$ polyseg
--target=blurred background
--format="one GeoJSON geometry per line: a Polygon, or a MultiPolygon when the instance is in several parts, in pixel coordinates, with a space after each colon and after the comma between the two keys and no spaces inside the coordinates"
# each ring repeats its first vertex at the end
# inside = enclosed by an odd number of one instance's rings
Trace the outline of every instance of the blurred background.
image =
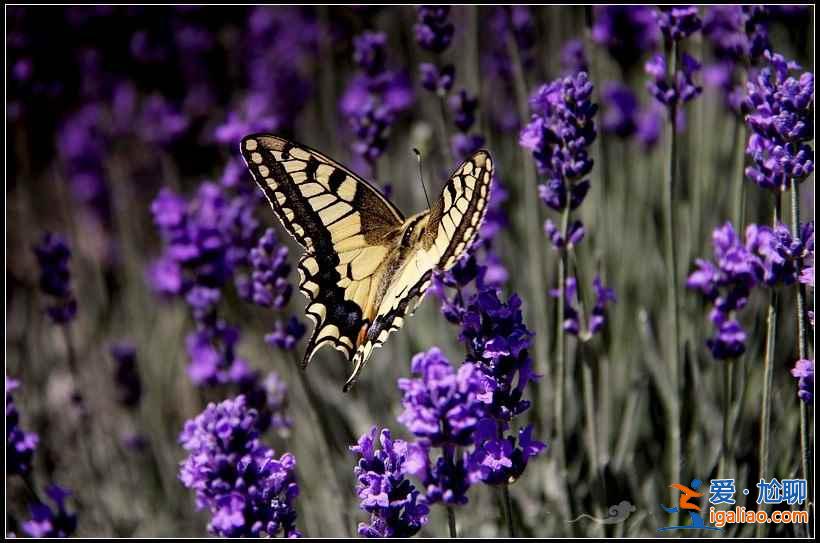
{"type": "MultiPolygon", "coordinates": [[[[669,157],[665,114],[647,90],[645,62],[664,47],[652,14],[602,7],[453,7],[447,15],[453,39],[442,48],[419,35],[420,11],[405,7],[6,7],[6,317],[7,437],[9,421],[9,377],[20,382],[13,395],[21,429],[39,436],[29,474],[6,477],[6,532],[21,535],[32,501],[50,482],[71,490],[67,508],[77,514],[77,536],[203,536],[209,519],[178,479],[183,424],[214,402],[256,389],[273,420],[262,439],[279,454],[289,450],[296,458],[298,528],[310,536],[356,535],[356,524],[367,519],[356,498],[351,445],[373,425],[392,428],[395,437],[412,438],[395,419],[402,409],[397,379],[409,376],[412,355],[436,345],[457,365],[466,354],[436,295],[428,297],[414,316],[377,352],[353,392],[340,390],[350,370],[338,351],[322,350],[304,374],[296,367],[303,351],[304,298],[295,288],[298,249],[254,188],[237,149],[241,136],[261,130],[294,139],[333,157],[382,188],[407,216],[426,207],[413,148],[420,149],[429,190],[437,195],[459,159],[478,146],[492,151],[497,171],[491,206],[492,229],[476,258],[491,270],[504,300],[515,292],[523,299],[524,323],[535,334],[530,352],[541,379],[527,388],[532,407],[514,423],[549,445],[509,490],[520,536],[652,536],[670,520],[657,504],[672,504],[668,484],[716,477],[723,436],[725,361],[715,360],[704,342],[712,335],[708,300],[684,286],[697,258],[712,258],[712,230],[731,220],[740,233],[748,223],[771,223],[772,193],[743,178],[747,132],[734,95],[754,63],[727,68],[721,47],[723,14],[710,7],[697,8],[702,27],[680,45],[703,65],[694,79],[703,92],[684,106],[678,134],[677,232],[683,396],[668,399],[669,320],[663,201],[669,157]],[[563,449],[566,471],[557,461],[555,413],[558,301],[548,293],[559,284],[558,254],[544,231],[544,221],[561,219],[536,197],[544,177],[518,138],[533,113],[527,99],[541,84],[583,69],[588,71],[598,109],[588,197],[573,215],[585,226],[585,238],[572,253],[574,274],[589,303],[596,275],[616,293],[600,332],[567,338],[563,449]],[[197,334],[199,302],[188,296],[192,279],[219,291],[220,355],[248,379],[234,378],[208,364],[210,338],[197,334]],[[217,246],[218,258],[194,270],[180,268],[172,223],[182,214],[201,227],[186,249],[217,246]],[[271,299],[255,298],[252,250],[270,226],[278,237],[276,258],[266,261],[277,274],[271,299]],[[681,412],[681,481],[670,481],[666,458],[669,409],[681,412]],[[635,507],[621,523],[601,524],[609,509],[625,500],[635,507]]],[[[768,295],[755,291],[741,315],[747,346],[731,367],[731,473],[741,486],[757,482],[768,295]]],[[[769,477],[800,477],[800,413],[797,381],[790,372],[799,356],[793,290],[782,289],[773,368],[769,477]]],[[[814,8],[793,7],[756,12],[754,33],[764,32],[771,49],[813,71],[814,8]]],[[[497,492],[476,484],[457,515],[460,534],[490,537],[507,533],[497,492]]],[[[444,536],[448,527],[445,510],[434,506],[420,535],[444,536]]],[[[801,184],[802,218],[814,220],[814,174],[801,184]]],[[[767,535],[803,535],[798,526],[770,525],[767,535]]],[[[753,535],[754,526],[727,527],[727,535],[753,535]]]]}

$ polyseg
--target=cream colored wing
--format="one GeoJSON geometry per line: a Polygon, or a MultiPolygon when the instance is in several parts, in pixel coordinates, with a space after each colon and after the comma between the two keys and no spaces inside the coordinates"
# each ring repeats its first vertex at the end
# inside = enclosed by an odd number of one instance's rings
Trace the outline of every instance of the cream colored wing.
{"type": "Polygon", "coordinates": [[[343,352],[350,361],[354,353],[360,332],[375,312],[375,296],[382,268],[404,221],[402,214],[372,186],[343,166],[315,150],[266,133],[244,137],[241,143],[241,152],[256,182],[265,195],[283,226],[306,251],[299,263],[300,289],[308,299],[306,313],[316,324],[306,350],[303,365],[307,364],[320,347],[329,344],[343,352]]]}
{"type": "Polygon", "coordinates": [[[476,236],[486,212],[493,172],[492,159],[487,151],[481,150],[460,165],[453,174],[438,199],[424,219],[425,225],[420,230],[412,251],[399,272],[395,275],[382,299],[372,324],[368,327],[366,340],[358,347],[353,359],[354,369],[345,386],[346,391],[354,384],[374,349],[381,347],[391,333],[402,326],[406,315],[413,312],[422,300],[435,270],[448,270],[467,252],[476,236]]]}

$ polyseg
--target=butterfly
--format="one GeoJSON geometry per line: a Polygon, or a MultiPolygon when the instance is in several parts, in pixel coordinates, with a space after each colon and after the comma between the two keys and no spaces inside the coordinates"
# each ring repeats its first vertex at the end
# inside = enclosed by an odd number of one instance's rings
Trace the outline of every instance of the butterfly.
{"type": "Polygon", "coordinates": [[[493,172],[493,163],[488,151],[480,150],[459,165],[430,209],[406,218],[379,190],[341,164],[306,146],[269,134],[253,134],[241,140],[241,152],[256,182],[284,227],[305,250],[298,264],[301,291],[307,298],[306,314],[316,323],[302,362],[304,368],[322,346],[331,345],[343,353],[352,364],[353,370],[343,389],[347,392],[356,381],[375,348],[381,347],[389,335],[401,327],[407,314],[411,314],[421,302],[436,270],[449,270],[469,249],[479,230],[486,211],[493,172]]]}

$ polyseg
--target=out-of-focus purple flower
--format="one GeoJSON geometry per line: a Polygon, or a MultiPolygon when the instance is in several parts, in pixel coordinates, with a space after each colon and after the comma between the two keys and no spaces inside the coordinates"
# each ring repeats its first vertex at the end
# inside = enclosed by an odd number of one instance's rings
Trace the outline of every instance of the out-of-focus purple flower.
{"type": "Polygon", "coordinates": [[[37,447],[39,440],[37,433],[24,431],[20,426],[20,417],[14,401],[12,393],[19,387],[19,381],[9,378],[6,374],[5,379],[6,411],[6,432],[7,436],[6,455],[6,475],[26,475],[31,471],[33,455],[37,447]]]}
{"type": "Polygon", "coordinates": [[[469,459],[470,478],[473,483],[480,481],[489,485],[509,484],[515,482],[523,473],[529,460],[545,449],[546,445],[532,438],[532,426],[529,425],[519,431],[517,440],[514,436],[500,437],[495,422],[489,419],[484,419],[480,425],[476,438],[476,447],[469,459]]]}
{"type": "Polygon", "coordinates": [[[250,251],[250,260],[252,267],[250,290],[247,297],[259,306],[280,310],[286,307],[293,292],[293,288],[288,279],[291,268],[288,260],[289,252],[286,245],[279,243],[275,232],[272,228],[268,228],[260,239],[256,247],[250,251]]]}
{"type": "Polygon", "coordinates": [[[77,309],[77,302],[69,285],[71,276],[68,265],[71,255],[71,251],[65,239],[61,235],[45,232],[40,241],[33,249],[39,264],[39,286],[41,291],[54,301],[45,309],[54,324],[66,324],[75,318],[77,309]]]}
{"type": "Polygon", "coordinates": [[[701,29],[702,22],[698,14],[698,8],[695,6],[662,6],[656,12],[659,27],[667,40],[679,41],[688,37],[701,29]]]}
{"type": "MultiPolygon", "coordinates": [[[[702,92],[702,87],[695,83],[694,77],[701,67],[700,63],[686,52],[681,57],[681,65],[674,75],[674,84],[670,81],[666,62],[662,54],[655,55],[645,64],[645,69],[650,78],[647,84],[648,91],[659,103],[666,106],[670,113],[674,110],[680,115],[680,106],[692,100],[702,92]]],[[[675,119],[679,124],[681,120],[675,119]]]]}
{"type": "Polygon", "coordinates": [[[409,108],[413,101],[412,87],[406,73],[387,70],[382,62],[380,71],[363,71],[351,80],[340,101],[340,108],[354,133],[355,139],[353,146],[354,151],[372,165],[385,150],[392,126],[400,113],[409,108]]]}
{"type": "Polygon", "coordinates": [[[595,334],[602,329],[606,321],[606,309],[608,304],[616,302],[616,296],[614,290],[605,286],[599,275],[596,274],[593,283],[593,288],[595,295],[595,303],[590,315],[588,327],[590,334],[595,334]]]}
{"type": "Polygon", "coordinates": [[[585,235],[585,229],[582,223],[577,220],[568,226],[566,240],[559,228],[551,219],[547,219],[544,226],[545,233],[550,240],[555,249],[561,249],[565,247],[573,248],[579,244],[583,239],[585,235]]]}
{"type": "Polygon", "coordinates": [[[449,99],[449,104],[454,116],[453,122],[459,130],[466,133],[473,125],[475,121],[475,113],[478,106],[478,101],[476,96],[470,96],[466,89],[462,89],[457,93],[452,95],[449,99]]]}
{"type": "Polygon", "coordinates": [[[791,375],[798,380],[798,397],[807,404],[811,404],[813,400],[814,376],[814,360],[801,359],[796,362],[794,367],[791,371],[791,375]]]}
{"type": "Polygon", "coordinates": [[[237,356],[235,352],[235,347],[239,340],[240,334],[238,329],[230,326],[222,320],[202,327],[187,336],[186,345],[190,361],[187,369],[189,376],[194,384],[198,386],[210,386],[238,382],[250,372],[248,362],[237,356]]]}
{"type": "Polygon", "coordinates": [[[622,138],[627,138],[633,135],[637,129],[637,118],[639,107],[637,98],[630,88],[618,82],[608,82],[603,90],[602,97],[603,109],[601,125],[605,132],[613,133],[622,138]]]}
{"type": "Polygon", "coordinates": [[[130,343],[124,342],[111,345],[110,352],[115,363],[114,378],[118,393],[118,399],[120,403],[127,407],[132,408],[136,407],[140,401],[142,393],[142,383],[137,366],[136,355],[136,348],[130,343]]]}
{"type": "Polygon", "coordinates": [[[422,87],[441,96],[445,96],[452,88],[455,78],[455,67],[451,64],[445,65],[439,69],[435,64],[426,62],[419,65],[420,76],[422,87]]]}
{"type": "Polygon", "coordinates": [[[179,109],[175,107],[164,97],[160,95],[152,95],[145,99],[138,116],[136,128],[137,133],[143,141],[159,145],[167,145],[173,143],[185,133],[189,125],[189,121],[179,109]]]}
{"type": "Polygon", "coordinates": [[[31,537],[40,538],[66,538],[72,536],[76,530],[77,524],[77,517],[75,513],[69,513],[66,508],[66,500],[72,493],[57,485],[50,485],[46,490],[47,495],[56,507],[56,511],[44,503],[39,502],[32,505],[30,509],[32,518],[21,525],[23,531],[31,537]]]}
{"type": "MultiPolygon", "coordinates": [[[[574,277],[566,277],[563,293],[564,297],[564,320],[562,324],[563,330],[570,335],[577,336],[581,333],[581,325],[579,312],[577,308],[577,279],[574,277]]],[[[550,290],[549,295],[556,299],[560,299],[562,294],[561,287],[550,290]]]]}
{"type": "Polygon", "coordinates": [[[188,290],[198,285],[210,288],[220,288],[233,279],[236,269],[248,265],[250,252],[256,243],[259,224],[253,212],[257,201],[255,194],[242,192],[233,194],[220,185],[208,182],[201,184],[196,194],[188,201],[167,188],[162,189],[152,204],[151,209],[155,223],[165,243],[164,254],[149,272],[149,279],[157,291],[187,296],[188,290]]]}
{"type": "Polygon", "coordinates": [[[286,323],[279,321],[275,323],[273,331],[265,336],[265,342],[270,345],[286,351],[291,351],[297,346],[298,342],[304,335],[306,328],[304,324],[295,316],[291,316],[286,323]]]}
{"type": "Polygon", "coordinates": [[[404,409],[397,419],[418,438],[423,438],[436,448],[445,445],[468,445],[472,443],[472,434],[479,419],[483,416],[485,409],[482,396],[483,388],[483,378],[477,367],[470,363],[463,364],[456,370],[436,346],[427,351],[417,354],[412,359],[411,372],[419,377],[399,379],[398,386],[403,393],[402,405],[404,409]]]}
{"type": "Polygon", "coordinates": [[[212,534],[223,537],[253,537],[282,535],[292,537],[301,535],[295,526],[296,514],[294,503],[299,491],[295,478],[296,459],[289,452],[276,459],[274,452],[260,441],[257,426],[258,411],[248,407],[244,395],[216,404],[212,403],[195,418],[187,421],[180,437],[180,442],[189,455],[180,465],[179,479],[185,487],[195,491],[197,508],[209,510],[212,516],[207,528],[212,534]]]}
{"type": "Polygon", "coordinates": [[[638,140],[646,150],[652,147],[658,142],[661,134],[663,123],[663,113],[660,106],[647,108],[639,114],[637,121],[637,132],[636,136],[638,140]]]}
{"type": "Polygon", "coordinates": [[[658,46],[660,34],[653,8],[646,6],[600,6],[595,8],[592,33],[593,40],[607,50],[623,69],[628,69],[638,63],[644,54],[651,52],[658,46]]]}
{"type": "Polygon", "coordinates": [[[370,514],[369,522],[359,524],[358,534],[365,537],[409,537],[417,533],[426,522],[429,508],[420,493],[407,478],[408,444],[401,440],[393,440],[388,429],[379,430],[375,427],[360,437],[357,445],[349,447],[359,457],[354,473],[357,481],[356,492],[360,502],[360,508],[370,514]],[[376,447],[377,434],[381,449],[376,447]]]}
{"type": "Polygon", "coordinates": [[[812,72],[804,72],[797,77],[790,75],[790,71],[801,69],[798,65],[778,54],[773,54],[767,51],[765,57],[769,64],[761,69],[756,77],[747,83],[746,122],[751,131],[746,151],[755,162],[746,169],[746,176],[763,188],[783,191],[789,188],[791,179],[804,180],[814,169],[814,150],[808,142],[813,139],[814,78],[812,72]]]}
{"type": "Polygon", "coordinates": [[[372,76],[380,74],[385,70],[386,56],[386,34],[379,32],[365,32],[354,38],[354,61],[359,68],[367,74],[372,76]]]}
{"type": "Polygon", "coordinates": [[[285,435],[293,422],[287,413],[288,403],[288,390],[287,385],[275,372],[271,372],[263,378],[259,373],[248,369],[241,375],[234,376],[238,386],[239,393],[245,397],[247,406],[257,411],[256,428],[261,434],[271,428],[281,435],[285,435]]]}
{"type": "Polygon", "coordinates": [[[423,48],[436,53],[440,53],[446,50],[449,46],[452,40],[454,33],[454,26],[448,19],[450,8],[449,6],[419,6],[417,9],[417,21],[414,27],[414,31],[417,43],[423,48]]]}
{"type": "Polygon", "coordinates": [[[582,40],[574,38],[565,42],[562,47],[560,57],[560,62],[564,75],[571,75],[576,73],[589,71],[589,66],[584,49],[582,40]]]}
{"type": "Polygon", "coordinates": [[[485,142],[484,137],[478,134],[456,133],[451,137],[451,145],[454,156],[460,160],[466,159],[481,148],[485,142]]]}

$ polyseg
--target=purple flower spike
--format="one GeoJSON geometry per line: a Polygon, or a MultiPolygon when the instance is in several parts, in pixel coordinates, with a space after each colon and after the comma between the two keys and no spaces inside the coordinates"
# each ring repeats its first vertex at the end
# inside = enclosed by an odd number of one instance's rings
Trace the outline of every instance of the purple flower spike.
{"type": "Polygon", "coordinates": [[[414,27],[414,31],[417,43],[423,48],[436,53],[440,53],[446,50],[449,46],[452,40],[454,33],[454,26],[448,19],[450,6],[421,6],[417,8],[417,22],[414,27]]]}
{"type": "Polygon", "coordinates": [[[414,435],[427,441],[433,446],[438,447],[444,445],[468,445],[472,443],[472,434],[478,421],[484,414],[486,407],[481,399],[483,388],[482,374],[475,365],[468,363],[463,364],[456,370],[437,347],[413,357],[411,368],[413,374],[420,377],[409,379],[399,379],[398,386],[404,393],[402,401],[404,410],[397,419],[414,435]]]}
{"type": "Polygon", "coordinates": [[[187,421],[180,437],[181,444],[190,454],[181,464],[179,478],[183,485],[195,492],[197,507],[201,509],[207,508],[212,516],[208,529],[210,533],[222,537],[254,537],[282,535],[295,538],[301,535],[295,527],[296,513],[293,505],[299,491],[295,478],[295,458],[289,452],[276,459],[272,450],[259,441],[257,425],[258,411],[247,407],[245,396],[241,395],[218,404],[212,403],[194,419],[187,421]]]}
{"type": "Polygon", "coordinates": [[[20,417],[14,401],[12,393],[19,387],[19,382],[6,376],[5,381],[6,407],[6,431],[7,435],[6,456],[6,475],[25,475],[31,472],[33,455],[39,442],[39,438],[36,433],[23,431],[20,425],[20,417]]]}
{"type": "Polygon", "coordinates": [[[77,309],[77,304],[70,287],[70,273],[68,265],[71,255],[71,251],[66,241],[60,235],[47,232],[33,249],[38,261],[40,271],[39,280],[40,291],[54,301],[46,309],[48,315],[55,324],[66,324],[74,319],[77,309]]]}
{"type": "Polygon", "coordinates": [[[22,524],[23,531],[31,537],[40,538],[64,538],[71,537],[77,529],[77,517],[75,513],[69,513],[66,509],[66,500],[72,494],[67,490],[55,485],[51,485],[46,489],[46,493],[49,498],[56,506],[56,511],[44,503],[36,503],[30,507],[32,518],[22,524]]]}
{"type": "Polygon", "coordinates": [[[358,534],[365,537],[409,537],[417,533],[426,522],[429,509],[424,499],[406,477],[408,473],[408,444],[401,440],[393,440],[388,429],[379,430],[374,426],[369,432],[362,435],[355,446],[349,448],[360,457],[353,471],[357,481],[356,492],[360,502],[360,508],[371,515],[368,523],[359,523],[358,534]],[[376,447],[377,434],[381,449],[376,447]]]}
{"type": "Polygon", "coordinates": [[[792,71],[801,69],[796,63],[787,60],[781,55],[768,52],[764,55],[769,64],[759,71],[758,75],[747,83],[747,97],[744,106],[747,111],[746,122],[752,131],[747,146],[747,153],[754,161],[746,170],[747,177],[763,188],[784,191],[789,189],[791,179],[803,180],[814,171],[814,151],[808,143],[813,137],[814,78],[812,72],[803,72],[798,76],[790,75],[792,71]]]}
{"type": "Polygon", "coordinates": [[[654,50],[658,45],[660,36],[653,8],[646,6],[600,6],[595,8],[592,35],[593,40],[600,45],[625,69],[635,66],[645,54],[654,50]]]}
{"type": "Polygon", "coordinates": [[[801,359],[797,361],[794,367],[791,371],[791,375],[798,380],[798,397],[807,404],[811,404],[813,400],[814,376],[814,360],[801,359]]]}
{"type": "Polygon", "coordinates": [[[698,8],[695,6],[667,6],[658,8],[657,15],[658,24],[664,35],[668,39],[679,41],[690,36],[701,29],[702,22],[698,14],[698,8]]]}
{"type": "Polygon", "coordinates": [[[512,483],[522,475],[530,459],[538,454],[546,448],[545,444],[532,439],[532,426],[530,425],[520,430],[517,439],[513,436],[499,437],[497,426],[494,421],[486,419],[481,423],[476,442],[476,448],[470,458],[470,477],[473,482],[481,481],[486,484],[493,485],[512,483]]]}

